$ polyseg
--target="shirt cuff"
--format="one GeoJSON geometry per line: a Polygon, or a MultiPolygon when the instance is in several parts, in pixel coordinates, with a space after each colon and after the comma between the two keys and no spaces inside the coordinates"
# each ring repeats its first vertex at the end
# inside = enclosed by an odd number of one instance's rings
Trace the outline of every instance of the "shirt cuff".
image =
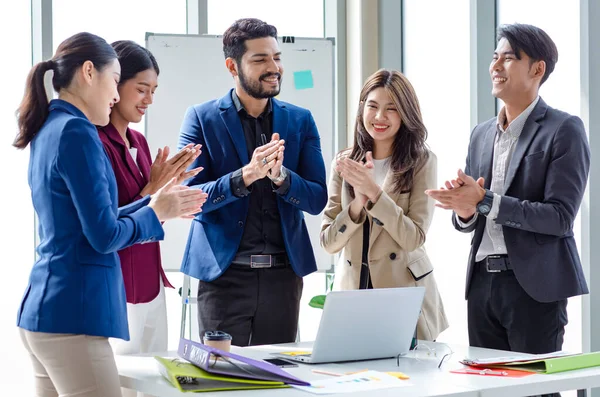
{"type": "Polygon", "coordinates": [[[501,197],[499,194],[494,193],[494,196],[492,206],[490,211],[487,216],[489,218],[495,221],[495,220],[498,216],[499,211],[500,207],[501,197]]]}
{"type": "Polygon", "coordinates": [[[230,179],[230,187],[232,192],[235,197],[241,198],[247,196],[251,193],[251,190],[246,187],[244,183],[243,178],[242,169],[240,168],[232,173],[230,179]]]}
{"type": "Polygon", "coordinates": [[[464,229],[469,227],[475,223],[477,219],[478,215],[478,213],[475,213],[473,217],[467,222],[463,222],[460,218],[455,212],[454,214],[455,218],[459,226],[464,229]]]}

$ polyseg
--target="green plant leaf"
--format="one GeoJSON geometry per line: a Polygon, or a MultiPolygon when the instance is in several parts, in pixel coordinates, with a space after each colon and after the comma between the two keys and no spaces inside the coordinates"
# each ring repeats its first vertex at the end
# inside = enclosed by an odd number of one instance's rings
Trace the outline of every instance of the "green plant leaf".
{"type": "Polygon", "coordinates": [[[316,295],[318,296],[314,296],[309,302],[309,306],[313,307],[314,308],[323,309],[323,307],[325,303],[326,296],[324,295],[316,295]]]}

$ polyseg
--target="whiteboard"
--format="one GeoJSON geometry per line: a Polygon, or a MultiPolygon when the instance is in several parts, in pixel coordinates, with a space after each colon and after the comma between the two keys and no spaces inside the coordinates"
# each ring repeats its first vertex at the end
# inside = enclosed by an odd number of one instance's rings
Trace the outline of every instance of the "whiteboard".
{"type": "MultiPolygon", "coordinates": [[[[235,84],[225,65],[221,36],[199,35],[175,35],[147,33],[146,46],[156,58],[160,68],[159,85],[154,98],[154,104],[149,107],[146,117],[146,137],[153,154],[160,147],[169,146],[172,150],[176,150],[181,123],[186,110],[190,106],[223,97],[235,84]]],[[[321,139],[321,146],[328,179],[335,148],[334,117],[334,52],[332,39],[311,39],[280,37],[279,44],[282,54],[283,71],[281,92],[277,98],[310,110],[315,120],[321,139]]],[[[165,223],[165,239],[161,244],[162,262],[164,269],[174,271],[180,269],[191,220],[173,220],[165,223]]],[[[333,257],[320,247],[319,237],[320,233],[321,215],[313,216],[305,213],[305,219],[319,270],[328,270],[333,263],[333,257]]]]}

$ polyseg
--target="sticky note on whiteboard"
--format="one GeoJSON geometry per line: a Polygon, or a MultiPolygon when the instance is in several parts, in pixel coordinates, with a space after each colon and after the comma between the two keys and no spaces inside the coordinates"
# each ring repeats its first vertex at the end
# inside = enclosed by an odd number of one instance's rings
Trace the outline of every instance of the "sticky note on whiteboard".
{"type": "Polygon", "coordinates": [[[296,71],[293,73],[294,77],[294,85],[297,90],[308,89],[313,88],[314,86],[313,78],[311,70],[304,70],[302,71],[296,71]]]}

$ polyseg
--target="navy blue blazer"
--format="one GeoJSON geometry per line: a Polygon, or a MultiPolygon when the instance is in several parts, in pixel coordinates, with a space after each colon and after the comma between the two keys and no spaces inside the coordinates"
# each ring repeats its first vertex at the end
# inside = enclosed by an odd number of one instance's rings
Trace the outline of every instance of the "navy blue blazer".
{"type": "MultiPolygon", "coordinates": [[[[502,225],[508,256],[516,278],[528,295],[540,302],[552,302],[587,293],[588,289],[573,235],[573,224],[584,194],[590,165],[590,153],[583,123],[579,118],[549,107],[541,98],[527,120],[518,141],[508,169],[496,223],[502,225]]],[[[494,141],[496,133],[497,117],[475,127],[471,136],[465,173],[475,178],[484,177],[485,187],[489,189],[491,182],[494,141]]],[[[486,221],[481,215],[471,227],[462,229],[453,215],[454,226],[464,232],[474,231],[468,269],[465,295],[467,298],[475,264],[475,257],[481,243],[486,221]]]]}
{"type": "Polygon", "coordinates": [[[49,106],[49,117],[30,144],[30,159],[28,176],[34,207],[38,216],[40,243],[37,249],[39,258],[34,265],[18,314],[17,326],[35,332],[80,334],[129,339],[124,285],[117,251],[132,244],[162,240],[164,235],[161,224],[152,209],[148,207],[149,197],[118,209],[117,185],[112,167],[105,153],[96,128],[77,107],[63,100],[52,100],[49,106]]]}
{"type": "MultiPolygon", "coordinates": [[[[203,144],[202,153],[191,167],[204,167],[203,171],[188,181],[188,185],[198,185],[209,196],[200,213],[193,219],[181,268],[183,273],[205,281],[211,281],[217,278],[227,269],[237,252],[242,236],[249,206],[249,196],[238,198],[231,192],[230,179],[232,173],[249,163],[249,158],[243,128],[230,92],[220,99],[193,106],[188,109],[184,118],[179,139],[179,149],[190,143],[203,144]]],[[[316,271],[315,258],[304,219],[303,211],[316,215],[322,211],[327,201],[326,174],[320,146],[320,137],[310,111],[272,98],[273,112],[273,132],[280,133],[280,138],[285,140],[284,165],[290,172],[290,188],[284,195],[278,195],[277,200],[285,246],[292,268],[300,277],[316,271]]]]}

